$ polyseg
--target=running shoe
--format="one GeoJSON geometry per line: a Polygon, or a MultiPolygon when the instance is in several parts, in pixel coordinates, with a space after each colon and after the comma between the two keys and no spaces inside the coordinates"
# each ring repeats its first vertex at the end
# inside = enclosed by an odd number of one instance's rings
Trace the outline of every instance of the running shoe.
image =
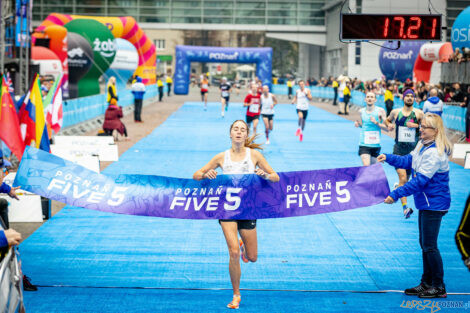
{"type": "Polygon", "coordinates": [[[301,130],[299,127],[296,132],[296,136],[299,136],[301,132],[301,130]]]}
{"type": "Polygon", "coordinates": [[[267,145],[271,144],[270,143],[269,139],[267,139],[265,143],[267,145]]]}
{"type": "Polygon", "coordinates": [[[299,136],[299,141],[302,142],[303,140],[303,133],[301,132],[299,136]]]}
{"type": "Polygon", "coordinates": [[[221,117],[223,118],[225,114],[224,115],[224,111],[221,112],[221,117]]]}
{"type": "Polygon", "coordinates": [[[239,305],[241,301],[241,295],[233,295],[233,299],[232,300],[227,306],[228,308],[233,309],[239,309],[239,305]]]}
{"type": "Polygon", "coordinates": [[[240,253],[241,251],[240,256],[241,258],[244,263],[248,263],[249,261],[246,255],[246,250],[244,246],[244,244],[242,240],[242,239],[239,240],[240,248],[240,253]]]}
{"type": "Polygon", "coordinates": [[[413,209],[408,207],[403,211],[405,219],[409,219],[410,217],[413,213],[413,209]]]}

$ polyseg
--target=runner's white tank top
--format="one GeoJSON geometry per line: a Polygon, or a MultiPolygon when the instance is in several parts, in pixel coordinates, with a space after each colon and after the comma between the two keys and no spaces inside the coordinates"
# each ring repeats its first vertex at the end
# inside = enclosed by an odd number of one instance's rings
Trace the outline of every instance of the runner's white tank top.
{"type": "Polygon", "coordinates": [[[271,93],[270,92],[266,98],[263,93],[261,96],[261,106],[262,104],[261,110],[261,114],[271,115],[274,114],[274,109],[272,108],[273,104],[273,97],[271,93]]]}
{"type": "Polygon", "coordinates": [[[255,171],[255,167],[252,161],[251,156],[251,149],[246,147],[246,154],[243,160],[239,162],[235,162],[231,160],[230,153],[230,149],[225,152],[224,159],[224,163],[222,168],[223,174],[253,174],[255,171]]]}
{"type": "Polygon", "coordinates": [[[297,102],[296,109],[303,110],[308,110],[309,106],[309,101],[307,97],[307,93],[305,88],[303,92],[299,89],[296,92],[297,102]]]}

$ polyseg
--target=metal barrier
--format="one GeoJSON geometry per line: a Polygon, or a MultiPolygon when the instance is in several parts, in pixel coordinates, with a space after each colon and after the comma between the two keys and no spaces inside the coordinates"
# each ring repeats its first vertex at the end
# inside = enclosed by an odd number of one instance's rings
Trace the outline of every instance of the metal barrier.
{"type": "Polygon", "coordinates": [[[12,313],[16,312],[21,313],[25,312],[23,301],[23,294],[22,275],[19,263],[16,249],[13,246],[9,251],[5,258],[0,262],[0,313],[12,313]]]}
{"type": "MultiPolygon", "coordinates": [[[[108,105],[106,101],[106,93],[92,96],[66,100],[63,103],[63,127],[66,128],[92,119],[104,114],[108,105]]],[[[131,106],[134,102],[134,98],[131,90],[127,89],[123,90],[119,90],[118,93],[119,99],[118,104],[123,107],[131,106]]],[[[146,92],[144,95],[144,100],[158,96],[158,87],[155,85],[148,85],[146,88],[146,92]]],[[[164,93],[166,90],[166,84],[164,87],[164,93]]]]}
{"type": "Polygon", "coordinates": [[[441,74],[442,82],[447,83],[451,83],[470,84],[470,62],[460,62],[462,63],[454,62],[448,63],[441,63],[441,74]]]}

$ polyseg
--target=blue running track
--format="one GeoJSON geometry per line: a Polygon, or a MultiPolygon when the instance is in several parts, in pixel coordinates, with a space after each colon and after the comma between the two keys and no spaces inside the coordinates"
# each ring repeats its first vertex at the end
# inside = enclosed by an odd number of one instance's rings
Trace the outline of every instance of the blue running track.
{"type": "MultiPolygon", "coordinates": [[[[116,215],[66,206],[20,246],[24,272],[40,287],[39,291],[24,294],[27,312],[222,312],[231,297],[231,287],[228,272],[228,252],[220,227],[216,221],[196,221],[116,215]]],[[[239,309],[246,312],[417,312],[417,309],[401,308],[403,301],[418,299],[396,292],[419,283],[421,272],[421,255],[418,242],[417,213],[408,220],[403,219],[401,205],[382,205],[335,213],[295,218],[262,220],[258,221],[259,253],[258,263],[242,265],[242,303],[239,309]]],[[[188,102],[151,133],[122,155],[119,161],[109,166],[104,173],[150,174],[189,178],[215,154],[230,147],[229,126],[236,119],[245,118],[241,104],[231,104],[225,118],[220,118],[220,103],[209,103],[209,111],[204,111],[201,102],[188,102]]],[[[276,171],[292,171],[357,166],[361,164],[358,151],[359,130],[349,121],[314,107],[310,108],[303,143],[296,138],[297,118],[294,107],[286,104],[277,106],[271,143],[263,153],[276,171]]],[[[445,269],[445,280],[448,293],[470,293],[470,273],[464,267],[454,241],[454,235],[469,191],[470,171],[452,163],[450,175],[452,203],[451,211],[444,217],[439,242],[445,269]]],[[[384,165],[391,186],[397,180],[397,175],[392,167],[384,165]]],[[[382,152],[392,152],[393,140],[384,135],[382,152]]],[[[448,300],[470,302],[470,295],[449,295],[448,300]]],[[[259,124],[260,141],[264,143],[264,124],[259,124]]]]}

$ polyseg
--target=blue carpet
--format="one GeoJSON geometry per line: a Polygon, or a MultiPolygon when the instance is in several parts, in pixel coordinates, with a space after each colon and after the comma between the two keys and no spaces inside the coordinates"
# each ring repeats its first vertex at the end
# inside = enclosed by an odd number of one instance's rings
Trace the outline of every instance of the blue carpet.
{"type": "MultiPolygon", "coordinates": [[[[224,307],[231,299],[231,292],[223,290],[160,290],[138,289],[107,289],[85,288],[41,288],[37,293],[25,293],[25,300],[29,307],[29,312],[63,313],[130,312],[140,313],[179,312],[208,313],[213,312],[230,312],[224,307]]],[[[429,313],[434,312],[465,312],[465,304],[470,311],[470,298],[466,296],[452,295],[452,299],[429,301],[428,308],[424,308],[425,302],[408,303],[412,308],[406,308],[407,301],[417,300],[417,297],[409,297],[399,293],[377,293],[321,292],[262,291],[261,291],[243,291],[240,312],[248,313],[271,312],[295,313],[316,312],[326,313],[331,312],[365,313],[390,312],[414,313],[419,312],[429,313]],[[454,308],[445,308],[452,304],[461,306],[461,310],[454,308]]]]}
{"type": "MultiPolygon", "coordinates": [[[[192,288],[230,288],[227,247],[217,221],[195,221],[116,215],[67,206],[45,224],[21,245],[24,272],[33,278],[33,282],[45,286],[192,288]]],[[[382,205],[329,214],[283,219],[260,220],[258,224],[259,258],[255,264],[242,265],[242,288],[273,290],[352,290],[359,291],[402,290],[418,283],[422,270],[417,227],[417,213],[408,220],[403,219],[400,205],[382,205]]],[[[245,109],[239,104],[231,104],[225,118],[220,118],[220,103],[209,103],[209,111],[204,111],[200,102],[187,102],[159,127],[123,154],[118,162],[109,166],[104,173],[150,174],[189,178],[217,153],[230,148],[229,127],[234,120],[244,118],[245,109]]],[[[357,155],[359,130],[349,121],[314,107],[310,109],[303,142],[298,142],[295,132],[297,127],[295,108],[290,105],[278,105],[276,111],[271,143],[263,153],[276,172],[358,166],[362,163],[357,155]]],[[[40,293],[27,294],[26,305],[31,305],[34,312],[52,312],[60,306],[54,302],[54,295],[76,302],[82,312],[118,312],[118,305],[106,307],[107,303],[119,302],[121,297],[131,299],[134,293],[141,306],[126,312],[143,312],[156,306],[166,311],[185,311],[183,302],[196,297],[189,291],[141,291],[102,289],[94,296],[89,295],[99,289],[63,288],[43,288],[40,293]],[[84,304],[88,298],[98,309],[89,308],[84,304]],[[167,302],[159,302],[159,297],[166,298],[167,302]],[[48,309],[39,309],[49,304],[48,309]]],[[[447,292],[470,292],[469,273],[464,267],[453,239],[468,191],[470,172],[455,164],[451,164],[450,180],[452,195],[452,208],[443,220],[439,243],[444,262],[447,292]]],[[[278,311],[305,311],[303,306],[323,306],[333,303],[337,311],[355,311],[341,305],[341,298],[337,294],[275,293],[283,299],[278,311]]],[[[344,296],[363,312],[368,310],[389,312],[391,308],[400,306],[402,295],[359,296],[355,293],[344,296]]],[[[270,293],[252,292],[250,297],[266,297],[262,304],[249,303],[255,312],[272,312],[274,303],[266,305],[270,293]]],[[[217,291],[198,291],[199,297],[206,297],[221,306],[217,291]]],[[[392,152],[393,140],[384,135],[382,152],[392,152]]],[[[398,179],[392,167],[384,165],[391,186],[398,179]]],[[[260,124],[257,133],[264,133],[264,125],[260,124]]]]}

